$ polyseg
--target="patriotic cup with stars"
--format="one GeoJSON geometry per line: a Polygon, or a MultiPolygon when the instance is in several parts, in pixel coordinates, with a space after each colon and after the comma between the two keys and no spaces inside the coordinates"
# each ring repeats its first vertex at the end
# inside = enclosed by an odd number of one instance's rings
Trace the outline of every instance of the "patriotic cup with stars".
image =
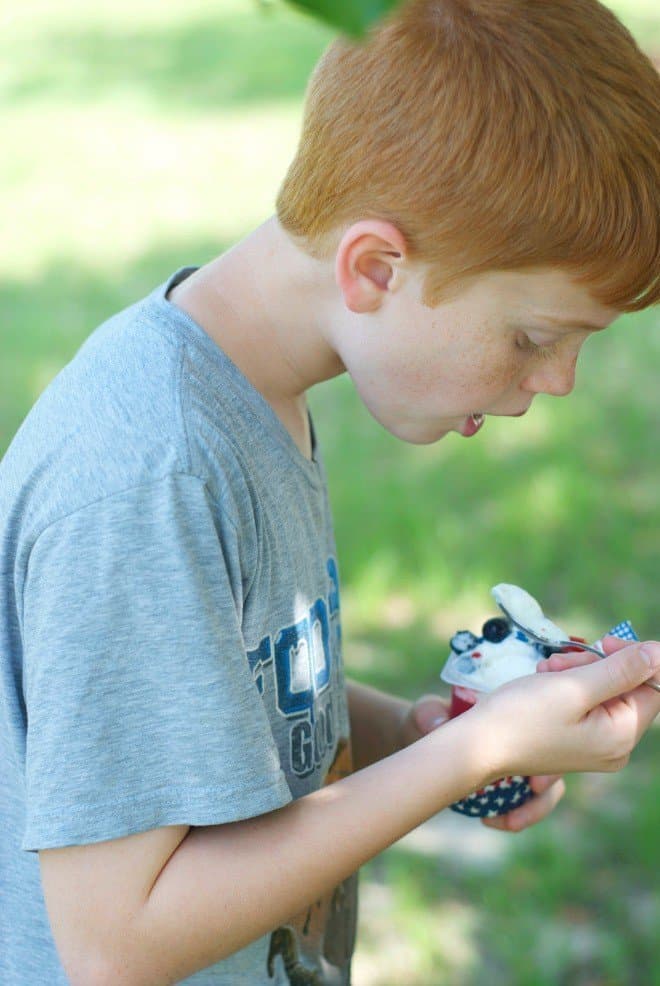
{"type": "MultiPolygon", "coordinates": [[[[527,776],[512,775],[500,779],[474,792],[449,807],[454,811],[473,818],[493,817],[507,813],[522,805],[534,795],[527,776]]],[[[451,692],[451,701],[449,717],[452,718],[463,713],[478,701],[478,691],[454,683],[451,692]]],[[[609,634],[625,640],[633,641],[639,639],[629,621],[623,621],[610,630],[609,634]]],[[[455,658],[454,643],[459,636],[463,665],[466,672],[467,649],[463,647],[470,632],[462,631],[452,641],[452,654],[455,658]]],[[[476,648],[483,647],[483,638],[474,638],[472,653],[480,653],[476,648]]],[[[538,654],[538,661],[548,654],[541,650],[538,654]]],[[[505,644],[507,639],[504,635],[499,643],[505,644]]],[[[484,624],[485,630],[489,624],[484,624]]]]}

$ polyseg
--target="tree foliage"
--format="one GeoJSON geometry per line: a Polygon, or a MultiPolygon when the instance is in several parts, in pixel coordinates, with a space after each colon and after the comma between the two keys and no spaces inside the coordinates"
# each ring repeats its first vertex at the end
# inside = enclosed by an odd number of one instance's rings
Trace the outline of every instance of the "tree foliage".
{"type": "Polygon", "coordinates": [[[370,25],[398,6],[401,0],[288,0],[289,3],[310,13],[353,37],[362,37],[370,25]]]}

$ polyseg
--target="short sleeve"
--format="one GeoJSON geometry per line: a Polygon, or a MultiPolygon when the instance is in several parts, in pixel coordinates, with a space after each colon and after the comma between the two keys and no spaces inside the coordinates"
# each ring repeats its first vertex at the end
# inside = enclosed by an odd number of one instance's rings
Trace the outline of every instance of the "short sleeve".
{"type": "Polygon", "coordinates": [[[24,691],[28,720],[26,744],[26,821],[22,849],[30,850],[100,841],[172,824],[206,825],[226,823],[273,810],[292,800],[263,703],[249,671],[242,634],[238,538],[233,524],[221,525],[202,479],[178,474],[101,499],[54,523],[39,536],[30,555],[23,597],[24,691]]]}

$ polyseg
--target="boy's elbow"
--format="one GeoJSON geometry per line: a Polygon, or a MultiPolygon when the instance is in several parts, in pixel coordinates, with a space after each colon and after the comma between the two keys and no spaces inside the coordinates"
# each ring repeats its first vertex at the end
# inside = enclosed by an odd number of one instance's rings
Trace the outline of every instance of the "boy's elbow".
{"type": "Polygon", "coordinates": [[[135,929],[127,926],[124,934],[114,937],[113,942],[96,939],[93,943],[84,941],[80,938],[75,942],[69,941],[66,948],[58,948],[58,953],[70,986],[169,986],[177,981],[177,977],[169,974],[163,963],[163,956],[150,947],[148,941],[135,933],[135,929]]]}
{"type": "Polygon", "coordinates": [[[109,956],[96,954],[79,958],[68,965],[66,970],[70,986],[166,986],[175,981],[162,977],[158,977],[152,972],[147,976],[136,968],[127,958],[120,955],[109,956]]]}
{"type": "Polygon", "coordinates": [[[163,964],[167,961],[145,920],[145,900],[147,891],[188,832],[188,826],[171,826],[130,835],[116,840],[41,850],[39,855],[44,896],[55,945],[69,981],[74,986],[165,986],[176,979],[163,964]]]}
{"type": "Polygon", "coordinates": [[[68,983],[72,986],[102,986],[110,982],[111,971],[108,964],[97,957],[84,957],[78,956],[73,960],[62,960],[68,983]]]}

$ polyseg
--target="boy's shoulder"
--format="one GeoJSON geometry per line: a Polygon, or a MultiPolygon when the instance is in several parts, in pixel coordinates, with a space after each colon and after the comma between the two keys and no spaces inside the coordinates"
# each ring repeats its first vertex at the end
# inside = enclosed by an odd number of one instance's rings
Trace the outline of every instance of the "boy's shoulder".
{"type": "MultiPolygon", "coordinates": [[[[190,398],[191,390],[203,398],[212,392],[221,406],[223,387],[218,385],[219,368],[212,365],[212,353],[204,350],[204,340],[193,337],[182,313],[166,301],[167,289],[181,271],[139,301],[112,316],[93,331],[74,356],[44,390],[24,420],[0,464],[0,515],[6,515],[20,501],[22,519],[34,536],[50,524],[86,506],[141,485],[157,482],[179,473],[207,478],[195,441],[190,441],[191,422],[200,401],[190,398]]],[[[223,440],[219,430],[214,447],[218,456],[231,456],[231,443],[223,440]]]]}

